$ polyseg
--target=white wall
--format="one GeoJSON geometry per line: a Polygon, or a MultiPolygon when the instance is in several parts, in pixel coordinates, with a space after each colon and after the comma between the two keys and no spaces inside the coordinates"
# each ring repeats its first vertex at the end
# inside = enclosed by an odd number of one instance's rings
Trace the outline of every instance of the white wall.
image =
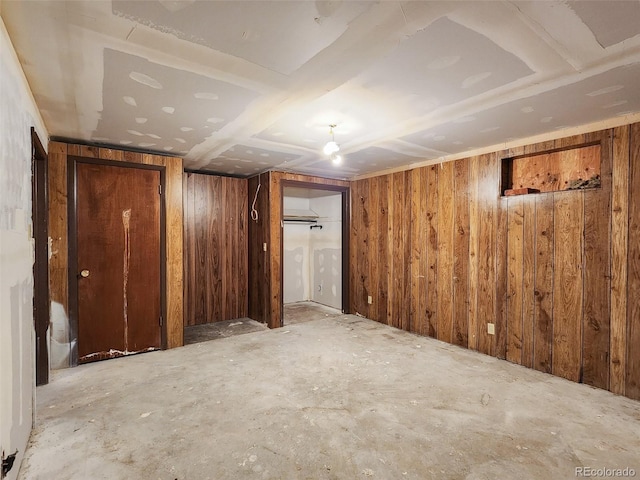
{"type": "Polygon", "coordinates": [[[34,125],[44,146],[48,144],[48,135],[34,101],[3,22],[0,21],[0,362],[0,447],[7,454],[19,451],[18,459],[6,479],[16,479],[32,427],[35,386],[34,364],[33,287],[33,271],[34,249],[31,233],[31,146],[30,127],[34,125]]]}
{"type": "Polygon", "coordinates": [[[284,211],[293,210],[311,210],[318,214],[318,222],[323,228],[310,229],[310,225],[306,224],[285,223],[283,231],[283,277],[283,299],[285,304],[310,300],[339,309],[342,309],[342,213],[340,193],[327,192],[325,196],[310,196],[313,198],[303,198],[296,196],[283,196],[284,211]]]}
{"type": "MultiPolygon", "coordinates": [[[[310,230],[308,224],[285,223],[283,230],[283,300],[284,304],[310,300],[310,242],[310,230]]],[[[285,212],[289,210],[309,210],[309,198],[304,198],[283,196],[283,208],[285,212]]]]}
{"type": "Polygon", "coordinates": [[[310,199],[310,208],[320,216],[319,224],[324,228],[312,230],[310,241],[312,292],[312,300],[319,303],[341,310],[342,308],[342,198],[340,193],[328,196],[324,196],[310,199]]]}

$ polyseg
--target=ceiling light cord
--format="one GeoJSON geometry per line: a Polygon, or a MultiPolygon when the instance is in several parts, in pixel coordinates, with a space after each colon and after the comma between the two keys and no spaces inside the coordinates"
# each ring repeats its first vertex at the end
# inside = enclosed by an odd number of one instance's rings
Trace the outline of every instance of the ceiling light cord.
{"type": "Polygon", "coordinates": [[[259,183],[257,187],[251,209],[250,214],[251,218],[256,222],[258,222],[259,215],[257,210],[255,207],[258,195],[259,189],[260,191],[261,184],[260,175],[259,177],[259,183]]]}

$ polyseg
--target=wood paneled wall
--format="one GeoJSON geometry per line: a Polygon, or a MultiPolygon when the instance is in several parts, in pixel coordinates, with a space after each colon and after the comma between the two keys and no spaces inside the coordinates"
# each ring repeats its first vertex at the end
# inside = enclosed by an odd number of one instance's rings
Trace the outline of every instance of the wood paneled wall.
{"type": "Polygon", "coordinates": [[[281,327],[282,318],[282,286],[281,277],[282,253],[281,249],[282,237],[282,180],[294,181],[312,185],[349,187],[350,183],[346,181],[282,172],[269,172],[248,179],[248,205],[250,209],[253,204],[256,190],[260,184],[260,187],[255,206],[258,213],[258,221],[249,218],[249,318],[265,323],[271,328],[281,327]]]}
{"type": "Polygon", "coordinates": [[[247,289],[248,285],[247,268],[247,235],[248,199],[246,179],[191,173],[185,173],[183,177],[184,212],[184,271],[185,325],[195,325],[246,317],[248,302],[247,289]]]}
{"type": "Polygon", "coordinates": [[[351,310],[373,320],[475,350],[545,372],[640,399],[640,124],[627,126],[352,182],[351,272],[351,310]],[[598,142],[601,148],[601,188],[586,190],[542,193],[510,198],[500,196],[501,159],[591,143],[598,142]],[[488,323],[492,323],[496,334],[488,334],[488,323]],[[374,304],[368,305],[367,296],[372,295],[374,304]]]}
{"type": "Polygon", "coordinates": [[[61,304],[68,318],[69,295],[68,288],[68,222],[67,157],[72,156],[164,166],[166,191],[164,192],[166,220],[166,300],[167,304],[166,333],[167,347],[171,348],[183,345],[183,228],[182,185],[182,159],[127,151],[55,142],[49,142],[49,231],[51,238],[51,257],[49,263],[51,301],[61,304]]]}

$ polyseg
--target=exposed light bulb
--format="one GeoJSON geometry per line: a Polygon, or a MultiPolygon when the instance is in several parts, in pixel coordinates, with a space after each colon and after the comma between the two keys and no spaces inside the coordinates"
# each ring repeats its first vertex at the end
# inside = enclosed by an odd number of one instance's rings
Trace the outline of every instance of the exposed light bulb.
{"type": "Polygon", "coordinates": [[[326,142],[328,143],[324,146],[323,151],[325,155],[330,156],[340,150],[340,148],[336,142],[332,140],[333,141],[326,142]]]}
{"type": "Polygon", "coordinates": [[[331,156],[332,163],[335,165],[340,165],[342,162],[342,156],[336,153],[335,153],[331,155],[331,156]]]}

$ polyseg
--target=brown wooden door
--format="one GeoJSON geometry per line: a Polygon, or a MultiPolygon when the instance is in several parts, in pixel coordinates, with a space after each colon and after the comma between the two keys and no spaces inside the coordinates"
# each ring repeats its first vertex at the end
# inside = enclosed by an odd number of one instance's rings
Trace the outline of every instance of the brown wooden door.
{"type": "Polygon", "coordinates": [[[161,348],[160,193],[160,171],[154,170],[77,162],[76,174],[77,275],[78,359],[81,363],[161,348]]]}

